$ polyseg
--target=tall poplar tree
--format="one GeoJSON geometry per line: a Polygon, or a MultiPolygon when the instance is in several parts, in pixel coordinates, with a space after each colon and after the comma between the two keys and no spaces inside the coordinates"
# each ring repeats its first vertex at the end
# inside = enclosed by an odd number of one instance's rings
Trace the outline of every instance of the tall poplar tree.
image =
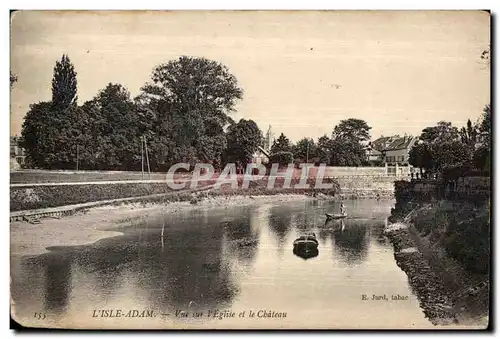
{"type": "Polygon", "coordinates": [[[77,98],[77,81],[76,77],[77,73],[75,71],[74,66],[67,55],[63,55],[61,60],[56,62],[53,75],[52,84],[52,102],[55,108],[65,109],[71,106],[76,106],[77,98]]]}

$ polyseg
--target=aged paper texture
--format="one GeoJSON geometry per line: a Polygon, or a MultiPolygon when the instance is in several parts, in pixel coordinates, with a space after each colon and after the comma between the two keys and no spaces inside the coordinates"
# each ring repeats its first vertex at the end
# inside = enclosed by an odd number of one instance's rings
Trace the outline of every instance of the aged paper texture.
{"type": "Polygon", "coordinates": [[[11,317],[24,327],[88,329],[485,329],[489,324],[491,116],[490,101],[490,13],[486,11],[19,11],[11,13],[10,262],[11,317]]]}

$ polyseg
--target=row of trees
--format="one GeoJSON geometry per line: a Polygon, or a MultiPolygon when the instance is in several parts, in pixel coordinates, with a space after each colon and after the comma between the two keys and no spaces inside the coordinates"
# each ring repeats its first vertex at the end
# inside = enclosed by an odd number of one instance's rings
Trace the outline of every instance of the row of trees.
{"type": "Polygon", "coordinates": [[[490,158],[491,150],[491,109],[490,105],[486,105],[478,122],[474,123],[469,119],[466,126],[459,129],[449,122],[441,121],[435,126],[425,128],[419,137],[419,142],[410,150],[409,157],[409,163],[414,166],[431,173],[459,172],[477,170],[484,172],[489,172],[491,162],[490,158]]]}
{"type": "Polygon", "coordinates": [[[218,166],[221,158],[248,162],[264,138],[254,121],[243,119],[236,124],[230,116],[237,101],[242,98],[243,92],[236,79],[223,64],[203,58],[182,57],[155,67],[150,81],[143,86],[139,95],[134,99],[123,85],[110,83],[93,98],[82,105],[77,106],[77,74],[68,56],[64,55],[61,60],[56,62],[52,83],[52,100],[31,105],[23,124],[21,145],[26,150],[28,166],[49,169],[74,169],[78,161],[79,169],[101,169],[136,170],[141,168],[143,137],[146,141],[151,169],[155,171],[165,170],[172,164],[178,162],[211,162],[218,166]]]}
{"type": "Polygon", "coordinates": [[[304,162],[324,163],[333,166],[359,166],[368,165],[365,148],[365,144],[370,138],[370,131],[371,127],[363,120],[351,118],[342,121],[334,127],[331,137],[325,135],[319,138],[316,142],[311,138],[304,138],[298,141],[296,144],[292,144],[287,137],[281,134],[271,147],[272,162],[289,163],[294,160],[304,162]]]}
{"type": "MultiPolygon", "coordinates": [[[[134,99],[123,85],[111,83],[97,93],[95,97],[79,106],[77,102],[77,73],[68,56],[63,54],[63,58],[55,63],[52,85],[52,100],[31,105],[23,124],[21,146],[26,149],[28,167],[49,169],[75,169],[78,161],[79,169],[94,169],[137,170],[141,168],[144,140],[147,147],[150,167],[153,171],[166,171],[173,163],[184,162],[193,164],[197,162],[212,163],[216,168],[227,162],[248,163],[264,140],[262,133],[254,121],[242,119],[236,123],[231,117],[237,101],[242,99],[243,91],[227,67],[217,62],[203,58],[182,57],[154,67],[151,79],[142,87],[139,95],[134,99]]],[[[491,112],[489,104],[484,110],[482,120],[474,125],[469,119],[467,126],[459,130],[448,122],[440,122],[437,126],[425,128],[420,136],[420,142],[410,151],[410,164],[428,171],[438,171],[467,164],[482,169],[489,167],[491,143],[491,112]]],[[[370,138],[370,127],[365,121],[357,119],[346,119],[335,126],[330,137],[325,135],[315,140],[306,137],[294,144],[282,133],[271,146],[271,162],[286,164],[294,161],[324,163],[334,166],[359,166],[368,165],[364,146],[370,138]]],[[[15,76],[11,76],[11,84],[15,82],[15,76]]]]}
{"type": "MultiPolygon", "coordinates": [[[[150,166],[153,171],[165,171],[176,162],[208,162],[219,168],[224,162],[248,163],[264,140],[262,132],[254,121],[242,119],[236,123],[231,117],[237,101],[242,99],[243,91],[227,67],[217,62],[203,58],[182,57],[154,67],[151,79],[142,87],[139,95],[133,99],[125,86],[110,83],[97,93],[95,97],[79,106],[77,102],[77,75],[74,66],[67,55],[63,55],[54,68],[52,83],[52,100],[31,105],[23,123],[21,145],[26,150],[28,167],[49,169],[74,169],[78,165],[79,169],[137,170],[142,167],[143,147],[147,147],[150,166]]],[[[271,161],[287,164],[295,160],[324,163],[340,166],[357,166],[365,164],[366,159],[362,143],[368,140],[370,128],[364,120],[349,119],[340,122],[333,130],[331,137],[325,135],[316,141],[307,137],[293,144],[282,133],[271,147],[271,161]]],[[[15,81],[11,75],[11,84],[15,81]]]]}

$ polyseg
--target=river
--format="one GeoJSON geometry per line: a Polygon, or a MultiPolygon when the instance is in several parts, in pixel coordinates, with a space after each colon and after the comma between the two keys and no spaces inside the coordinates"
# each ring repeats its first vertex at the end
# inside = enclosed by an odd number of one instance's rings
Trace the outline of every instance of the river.
{"type": "Polygon", "coordinates": [[[357,200],[345,202],[349,217],[343,221],[325,221],[325,212],[338,212],[339,207],[337,202],[308,200],[276,203],[265,201],[247,206],[195,210],[174,215],[152,217],[141,224],[128,227],[117,227],[124,235],[101,240],[91,245],[51,248],[48,254],[21,258],[11,265],[11,289],[17,319],[31,319],[36,311],[40,326],[147,328],[432,328],[419,306],[418,300],[408,284],[408,278],[395,263],[392,246],[382,233],[393,201],[357,200]],[[319,255],[306,260],[293,254],[293,241],[304,232],[315,232],[319,242],[319,255]],[[373,296],[386,296],[387,300],[372,300],[373,296]],[[216,309],[226,317],[213,316],[216,309]],[[122,314],[147,316],[126,318],[122,314]],[[392,300],[394,294],[400,300],[392,300]]]}

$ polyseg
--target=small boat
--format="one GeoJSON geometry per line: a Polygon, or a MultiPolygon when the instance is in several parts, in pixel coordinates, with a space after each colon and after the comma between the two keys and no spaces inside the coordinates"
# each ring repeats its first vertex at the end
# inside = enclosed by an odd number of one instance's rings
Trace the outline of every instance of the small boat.
{"type": "Polygon", "coordinates": [[[294,241],[293,245],[294,249],[294,253],[302,253],[313,252],[317,251],[318,244],[319,244],[314,233],[310,234],[301,236],[294,241]]]}
{"type": "Polygon", "coordinates": [[[329,213],[325,213],[326,216],[328,220],[338,219],[342,219],[347,217],[347,214],[337,214],[329,213]]]}
{"type": "Polygon", "coordinates": [[[294,248],[293,253],[297,256],[305,260],[318,256],[319,252],[317,248],[307,251],[301,251],[294,248]]]}

